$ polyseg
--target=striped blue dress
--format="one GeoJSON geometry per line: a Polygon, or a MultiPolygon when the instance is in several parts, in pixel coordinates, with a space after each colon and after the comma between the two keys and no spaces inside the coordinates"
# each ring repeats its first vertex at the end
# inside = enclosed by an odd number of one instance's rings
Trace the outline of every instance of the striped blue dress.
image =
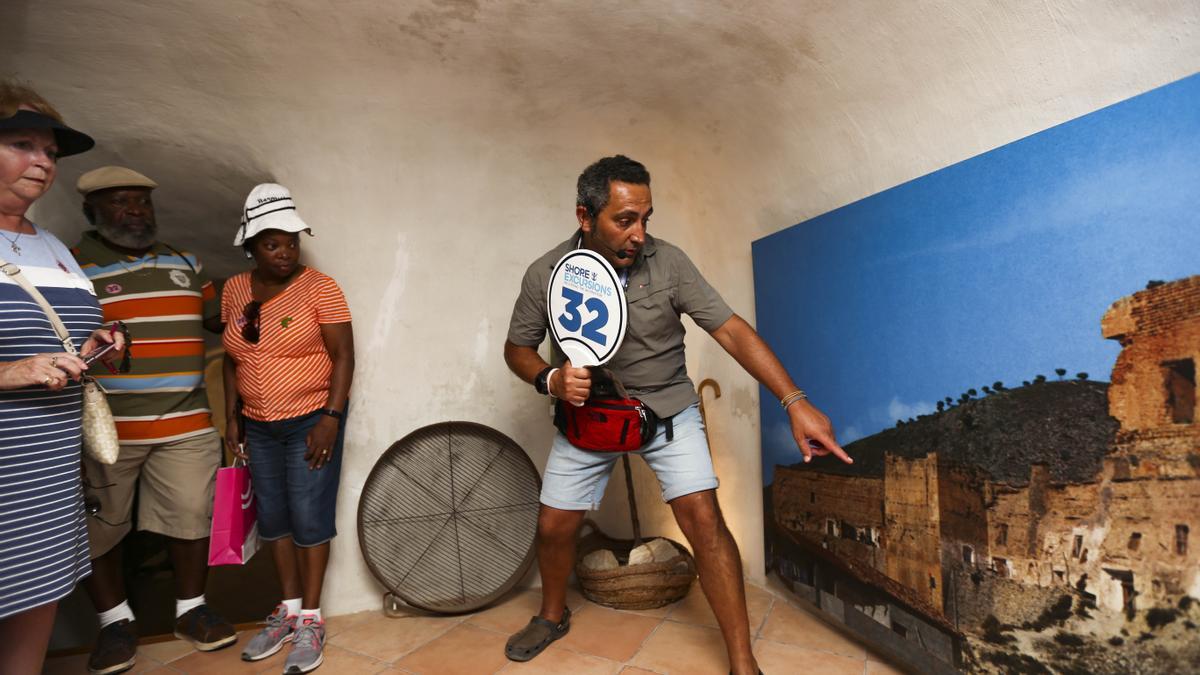
{"type": "MultiPolygon", "coordinates": [[[[64,598],[91,571],[80,474],[81,390],[75,382],[55,393],[40,387],[0,391],[0,619],[64,598]]],[[[36,235],[23,235],[16,241],[21,253],[12,251],[7,241],[0,241],[0,257],[17,265],[57,311],[79,348],[100,323],[103,315],[89,283],[62,242],[39,228],[36,235]]],[[[7,275],[0,273],[0,361],[12,361],[36,354],[63,351],[46,314],[27,293],[7,275]]]]}

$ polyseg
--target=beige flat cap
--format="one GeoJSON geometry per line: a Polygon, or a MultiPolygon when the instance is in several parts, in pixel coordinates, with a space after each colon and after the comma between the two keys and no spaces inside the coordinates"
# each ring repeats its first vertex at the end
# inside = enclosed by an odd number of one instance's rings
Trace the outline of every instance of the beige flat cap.
{"type": "Polygon", "coordinates": [[[106,166],[89,171],[78,179],[76,187],[78,192],[84,196],[99,190],[121,187],[142,187],[152,189],[159,187],[157,183],[143,174],[127,168],[118,166],[106,166]]]}

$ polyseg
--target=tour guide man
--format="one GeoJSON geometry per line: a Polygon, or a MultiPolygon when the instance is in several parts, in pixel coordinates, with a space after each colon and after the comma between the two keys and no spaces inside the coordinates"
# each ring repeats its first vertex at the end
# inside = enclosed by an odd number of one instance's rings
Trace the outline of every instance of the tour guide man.
{"type": "MultiPolygon", "coordinates": [[[[513,310],[505,350],[505,362],[517,376],[568,404],[582,405],[591,393],[591,371],[571,366],[557,344],[552,344],[552,367],[536,352],[550,325],[545,298],[553,266],[567,252],[582,246],[603,256],[625,278],[629,327],[619,350],[607,365],[626,389],[666,422],[639,451],[659,479],[664,497],[694,552],[702,588],[717,619],[726,644],[732,671],[740,675],[759,672],[752,651],[739,552],[719,509],[714,490],[718,487],[698,409],[698,397],[685,369],[683,312],[704,329],[751,375],[777,396],[789,415],[793,435],[804,457],[833,454],[848,464],[852,461],[836,443],[829,419],[808,402],[769,347],[746,321],[735,314],[680,249],[647,233],[652,207],[649,173],[642,164],[620,155],[595,161],[578,178],[576,215],[580,230],[535,261],[526,272],[513,310]]],[[[570,612],[565,605],[566,584],[572,568],[577,533],[586,510],[597,508],[618,453],[590,452],[574,447],[560,431],[555,437],[544,475],[537,534],[537,549],[543,596],[539,615],[507,641],[506,654],[511,660],[528,661],[569,630],[570,612]]]]}

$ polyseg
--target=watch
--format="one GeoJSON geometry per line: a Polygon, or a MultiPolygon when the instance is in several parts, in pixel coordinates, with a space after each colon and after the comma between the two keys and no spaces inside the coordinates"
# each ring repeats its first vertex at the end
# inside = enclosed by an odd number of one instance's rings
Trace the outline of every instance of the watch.
{"type": "Polygon", "coordinates": [[[549,376],[554,369],[553,367],[548,366],[538,373],[533,383],[535,388],[538,393],[545,395],[549,395],[548,381],[549,376]]]}
{"type": "Polygon", "coordinates": [[[320,409],[320,413],[327,416],[334,418],[340,422],[343,419],[344,415],[342,412],[330,407],[327,407],[320,409]]]}

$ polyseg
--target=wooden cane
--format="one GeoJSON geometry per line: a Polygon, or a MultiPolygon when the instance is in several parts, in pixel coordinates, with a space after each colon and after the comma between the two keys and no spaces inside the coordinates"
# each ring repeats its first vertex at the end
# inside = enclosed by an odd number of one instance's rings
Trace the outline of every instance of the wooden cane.
{"type": "Polygon", "coordinates": [[[631,465],[628,453],[624,453],[622,457],[627,489],[634,539],[634,548],[642,544],[642,538],[633,481],[631,465]]]}

